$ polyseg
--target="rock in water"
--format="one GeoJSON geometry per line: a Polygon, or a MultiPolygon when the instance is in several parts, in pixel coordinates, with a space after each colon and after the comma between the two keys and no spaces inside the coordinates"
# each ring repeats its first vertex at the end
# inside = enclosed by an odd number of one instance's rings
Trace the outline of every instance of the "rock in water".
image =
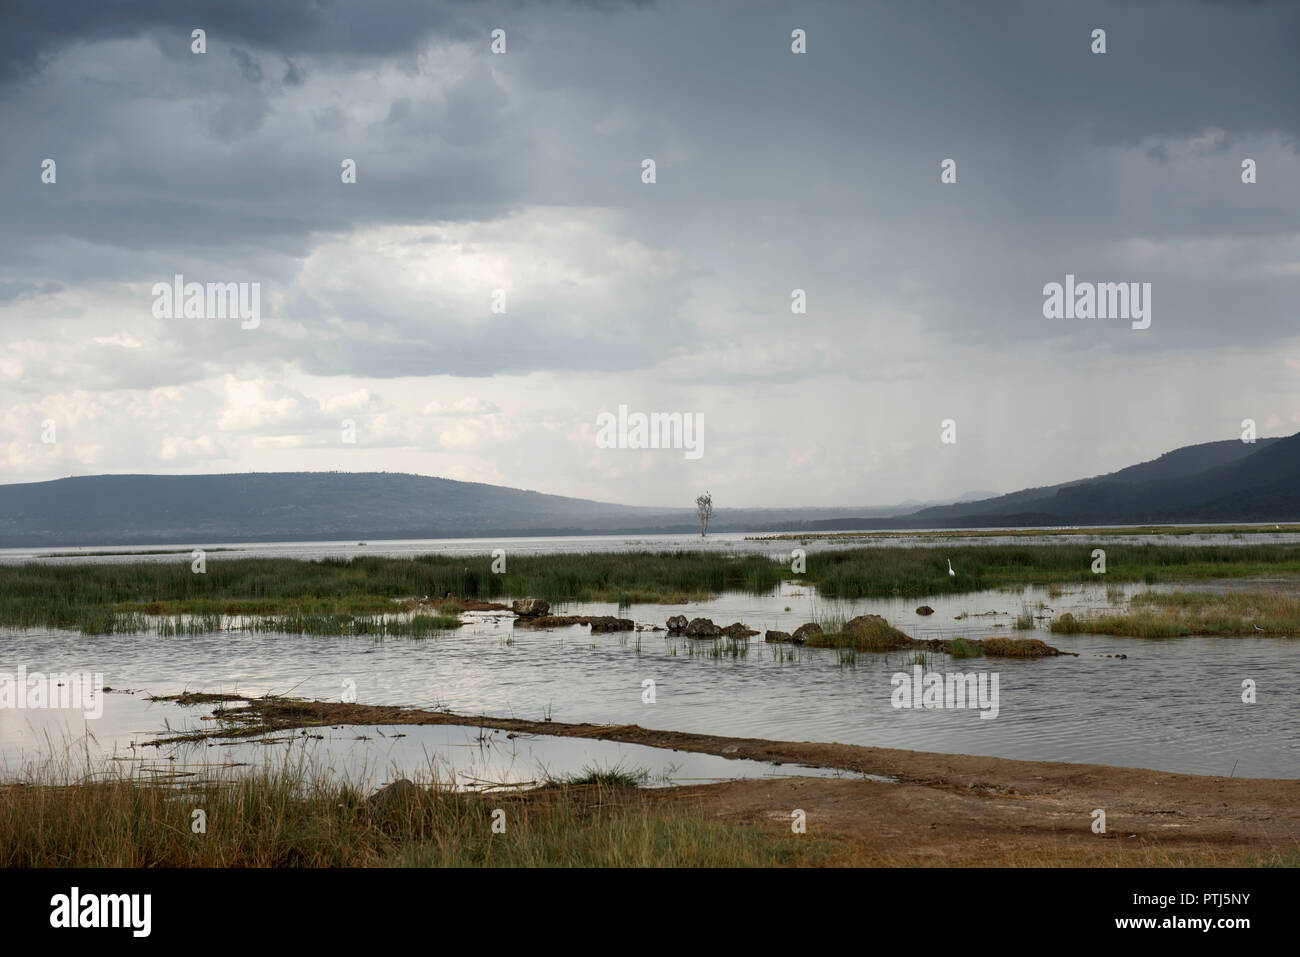
{"type": "Polygon", "coordinates": [[[797,628],[792,636],[792,641],[797,644],[804,644],[811,637],[819,637],[823,634],[823,630],[819,624],[815,623],[808,623],[797,628]]]}
{"type": "Polygon", "coordinates": [[[695,638],[716,638],[722,634],[722,629],[713,623],[710,619],[697,618],[690,621],[685,630],[686,637],[695,638]]]}
{"type": "Polygon", "coordinates": [[[512,609],[515,614],[521,617],[537,617],[549,614],[549,603],[541,599],[528,598],[524,599],[518,599],[512,602],[512,609]]]}
{"type": "Polygon", "coordinates": [[[844,633],[852,639],[853,644],[858,650],[879,651],[888,651],[913,646],[914,640],[900,631],[891,627],[883,617],[878,615],[860,615],[845,624],[844,633]]]}
{"type": "Polygon", "coordinates": [[[630,631],[634,629],[635,625],[633,620],[608,616],[594,616],[588,620],[592,633],[598,633],[622,631],[630,631]]]}
{"type": "Polygon", "coordinates": [[[668,631],[674,634],[678,634],[685,630],[688,624],[688,620],[685,616],[677,615],[669,618],[666,623],[668,631]]]}

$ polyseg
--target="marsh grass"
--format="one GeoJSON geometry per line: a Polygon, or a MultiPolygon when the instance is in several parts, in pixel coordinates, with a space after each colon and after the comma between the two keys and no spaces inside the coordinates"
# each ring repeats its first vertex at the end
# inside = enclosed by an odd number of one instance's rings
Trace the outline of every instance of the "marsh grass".
{"type": "Polygon", "coordinates": [[[321,635],[356,635],[360,636],[425,638],[444,633],[459,626],[461,622],[455,615],[437,614],[416,614],[406,618],[379,615],[373,616],[330,615],[293,615],[260,617],[249,623],[243,630],[288,634],[321,635]]]}
{"type": "Polygon", "coordinates": [[[1014,624],[1015,630],[1032,630],[1035,626],[1035,622],[1032,608],[1027,605],[1022,605],[1022,609],[1020,614],[1016,619],[1014,624]]]}
{"type": "Polygon", "coordinates": [[[1169,638],[1199,635],[1233,637],[1294,637],[1300,634],[1300,598],[1275,592],[1231,592],[1222,594],[1205,592],[1180,591],[1176,592],[1143,592],[1132,596],[1125,612],[1109,612],[1081,617],[1063,616],[1053,621],[1051,627],[1052,632],[1066,634],[1087,633],[1146,638],[1169,638]]]}
{"type": "Polygon", "coordinates": [[[714,641],[708,651],[709,657],[720,658],[728,657],[734,659],[747,658],[749,649],[749,641],[727,636],[714,641]]]}
{"type": "Polygon", "coordinates": [[[460,866],[666,867],[773,866],[821,863],[826,853],[818,843],[760,828],[723,822],[696,811],[639,799],[625,771],[592,773],[585,778],[527,793],[472,794],[423,785],[380,801],[349,785],[288,770],[211,782],[186,790],[117,778],[87,782],[37,781],[0,787],[0,867],[257,867],[460,866]],[[191,812],[198,807],[206,812],[207,833],[193,834],[191,812]],[[493,834],[493,809],[505,810],[506,832],[493,834]]]}
{"type": "MultiPolygon", "coordinates": [[[[489,556],[362,557],[311,561],[262,558],[210,559],[205,574],[192,574],[188,560],[124,563],[0,565],[0,626],[63,628],[92,635],[152,631],[154,618],[184,616],[254,616],[315,623],[325,627],[373,633],[378,625],[350,625],[329,616],[378,616],[394,610],[394,601],[427,594],[479,599],[531,596],[554,602],[616,601],[621,605],[701,601],[730,590],[769,595],[789,576],[786,567],[767,557],[706,552],[627,552],[519,556],[511,560],[509,574],[492,574],[489,556]]],[[[1060,591],[1063,584],[1096,582],[1091,570],[1091,543],[944,547],[875,547],[809,553],[803,581],[816,586],[820,595],[837,600],[895,596],[917,598],[1038,584],[1060,591]],[[946,574],[948,557],[959,571],[955,578],[946,574]]],[[[1151,582],[1300,572],[1300,544],[1238,546],[1110,545],[1107,578],[1112,582],[1151,582]]]]}
{"type": "Polygon", "coordinates": [[[982,656],[984,652],[983,646],[976,642],[958,638],[952,640],[949,644],[947,652],[952,658],[969,658],[982,656]]]}
{"type": "Polygon", "coordinates": [[[646,786],[652,780],[649,769],[628,767],[621,763],[605,769],[596,765],[586,765],[581,772],[564,777],[551,782],[571,786],[590,786],[612,788],[637,788],[646,786]]]}

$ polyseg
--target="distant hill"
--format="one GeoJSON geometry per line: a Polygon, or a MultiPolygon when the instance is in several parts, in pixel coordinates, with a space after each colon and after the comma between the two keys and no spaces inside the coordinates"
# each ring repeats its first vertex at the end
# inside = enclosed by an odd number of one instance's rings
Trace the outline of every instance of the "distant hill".
{"type": "MultiPolygon", "coordinates": [[[[625,506],[483,484],[399,473],[321,473],[303,472],[175,476],[151,475],[104,475],[0,486],[0,547],[173,544],[255,541],[307,541],[618,533],[643,534],[699,531],[694,508],[668,509],[625,506]]],[[[710,530],[759,531],[803,528],[813,521],[850,512],[870,517],[889,514],[897,509],[717,509],[710,530]]]]}
{"type": "MultiPolygon", "coordinates": [[[[0,547],[172,544],[553,535],[688,533],[698,531],[694,510],[626,506],[477,483],[398,473],[321,473],[303,472],[181,476],[104,475],[0,486],[0,547]]],[[[1288,438],[1214,442],[1177,449],[1150,461],[1097,477],[999,496],[926,507],[718,509],[709,528],[714,531],[817,531],[896,528],[997,527],[1166,523],[1300,521],[1300,436],[1288,438]]]]}
{"type": "Polygon", "coordinates": [[[1252,444],[1229,440],[1182,447],[1152,460],[1108,474],[1047,487],[1028,489],[990,499],[925,508],[883,523],[873,518],[838,520],[863,528],[1025,527],[1040,526],[1165,523],[1300,521],[1300,434],[1289,437],[1260,439],[1252,444]]]}

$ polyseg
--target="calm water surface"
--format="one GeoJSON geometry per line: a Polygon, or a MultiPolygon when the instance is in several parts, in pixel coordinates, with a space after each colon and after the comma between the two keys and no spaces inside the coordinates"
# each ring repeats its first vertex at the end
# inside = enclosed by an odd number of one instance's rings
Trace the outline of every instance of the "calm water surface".
{"type": "MultiPolygon", "coordinates": [[[[108,695],[106,717],[88,723],[66,712],[0,711],[0,755],[10,769],[42,753],[87,747],[87,729],[101,752],[198,718],[195,709],[139,705],[143,693],[170,694],[185,690],[340,700],[347,681],[355,682],[357,701],[566,722],[636,723],[646,727],[789,740],[826,741],[1037,760],[1101,763],[1195,773],[1267,777],[1300,777],[1300,646],[1295,639],[1187,638],[1158,641],[1094,636],[1062,636],[1011,629],[1023,606],[1048,616],[1110,606],[1104,587],[993,592],[928,599],[936,614],[918,617],[915,600],[825,601],[810,587],[786,585],[774,596],[732,595],[688,606],[573,603],[555,610],[577,614],[622,614],[649,628],[677,613],[788,631],[816,616],[877,613],[915,637],[1035,636],[1081,656],[1035,660],[963,659],[930,654],[927,671],[998,672],[1000,703],[996,719],[980,719],[978,710],[896,710],[891,706],[892,674],[910,669],[907,654],[860,654],[846,665],[836,651],[765,644],[761,636],[741,645],[669,637],[663,632],[591,635],[583,625],[543,632],[515,628],[511,614],[467,614],[468,625],[443,637],[421,640],[222,633],[162,639],[151,635],[91,637],[45,631],[0,631],[0,670],[102,672],[108,685],[138,695],[108,695]],[[1257,683],[1257,704],[1241,703],[1243,680],[1257,683]],[[643,702],[643,681],[654,681],[655,703],[643,702]]],[[[396,752],[407,767],[411,745],[434,749],[429,729],[407,729],[402,743],[349,727],[316,746],[312,758],[351,767],[384,767],[396,752]]],[[[554,758],[563,771],[580,770],[579,757],[554,758]]],[[[712,765],[689,766],[687,776],[720,774],[712,765]]],[[[684,755],[647,763],[660,773],[684,755]]],[[[502,763],[484,760],[488,777],[502,772],[502,763]]],[[[522,762],[518,774],[535,774],[533,762],[522,762]]],[[[448,743],[439,753],[461,753],[448,743]]]]}

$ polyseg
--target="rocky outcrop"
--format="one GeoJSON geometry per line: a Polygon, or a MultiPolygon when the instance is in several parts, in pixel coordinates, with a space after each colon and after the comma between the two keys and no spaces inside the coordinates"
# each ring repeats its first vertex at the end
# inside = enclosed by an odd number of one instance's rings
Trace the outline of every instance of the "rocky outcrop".
{"type": "Polygon", "coordinates": [[[1077,653],[1062,651],[1036,639],[990,638],[982,641],[965,639],[916,639],[889,625],[883,617],[876,615],[862,615],[850,620],[839,633],[827,634],[815,623],[804,624],[791,635],[780,631],[767,631],[765,641],[809,645],[815,647],[849,647],[860,651],[883,652],[907,649],[923,649],[961,657],[984,655],[991,657],[1031,658],[1065,655],[1078,657],[1077,653]]]}
{"type": "Polygon", "coordinates": [[[517,615],[524,618],[534,618],[548,615],[550,610],[549,603],[541,599],[529,598],[513,600],[511,610],[517,615]]]}
{"type": "Polygon", "coordinates": [[[590,625],[592,633],[624,631],[632,631],[635,626],[633,620],[611,616],[598,616],[590,618],[586,623],[590,625]]]}
{"type": "Polygon", "coordinates": [[[823,635],[823,630],[819,624],[815,623],[808,623],[796,629],[792,636],[792,642],[796,644],[804,644],[810,638],[815,640],[819,638],[823,635]]]}
{"type": "Polygon", "coordinates": [[[678,615],[668,619],[667,626],[670,634],[703,639],[725,637],[746,639],[760,633],[739,622],[735,622],[725,627],[720,627],[714,624],[711,619],[698,618],[688,621],[685,616],[678,615]]]}
{"type": "Polygon", "coordinates": [[[845,631],[855,631],[865,629],[872,629],[882,627],[889,627],[887,621],[883,616],[870,614],[861,615],[849,620],[845,625],[845,631]]]}
{"type": "Polygon", "coordinates": [[[886,619],[878,615],[860,615],[845,624],[844,633],[851,639],[853,646],[860,650],[875,651],[888,651],[911,647],[915,640],[889,625],[886,619]]]}
{"type": "Polygon", "coordinates": [[[685,636],[692,638],[716,638],[721,636],[723,630],[709,619],[697,618],[690,621],[685,630],[685,636]]]}

